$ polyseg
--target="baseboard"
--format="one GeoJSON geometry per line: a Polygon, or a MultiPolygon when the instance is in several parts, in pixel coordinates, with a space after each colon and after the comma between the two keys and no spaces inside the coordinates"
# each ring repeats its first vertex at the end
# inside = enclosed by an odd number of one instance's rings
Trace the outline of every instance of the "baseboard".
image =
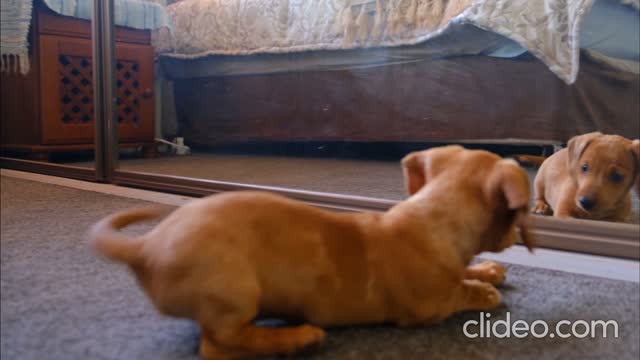
{"type": "Polygon", "coordinates": [[[0,175],[10,177],[72,188],[82,190],[123,197],[152,202],[168,205],[180,206],[195,198],[186,196],[170,194],[159,192],[130,188],[120,186],[72,179],[20,171],[5,169],[0,169],[0,175]]]}

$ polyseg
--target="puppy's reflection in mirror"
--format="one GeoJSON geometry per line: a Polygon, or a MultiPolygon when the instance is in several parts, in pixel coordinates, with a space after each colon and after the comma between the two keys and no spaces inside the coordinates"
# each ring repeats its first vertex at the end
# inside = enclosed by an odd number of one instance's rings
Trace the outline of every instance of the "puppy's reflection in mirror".
{"type": "Polygon", "coordinates": [[[640,189],[640,140],[630,140],[617,135],[605,135],[599,132],[594,132],[573,137],[568,143],[567,147],[547,158],[528,156],[515,156],[521,163],[539,165],[534,182],[534,195],[532,212],[541,215],[551,215],[562,218],[570,217],[584,219],[638,223],[638,193],[640,189]],[[631,195],[634,188],[637,195],[631,195]]]}

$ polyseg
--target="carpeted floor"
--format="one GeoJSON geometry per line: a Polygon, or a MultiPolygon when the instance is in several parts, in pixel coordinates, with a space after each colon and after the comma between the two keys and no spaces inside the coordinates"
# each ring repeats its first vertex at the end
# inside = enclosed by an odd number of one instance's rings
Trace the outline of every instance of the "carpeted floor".
{"type": "MultiPolygon", "coordinates": [[[[135,200],[15,179],[1,177],[1,335],[0,358],[5,359],[197,359],[198,328],[192,322],[161,317],[152,308],[124,267],[100,261],[87,250],[83,236],[90,224],[106,214],[143,203],[135,200]]],[[[479,319],[479,312],[469,312],[458,315],[436,326],[406,329],[381,326],[330,330],[327,344],[319,351],[305,356],[312,359],[516,359],[637,359],[640,354],[639,322],[640,288],[637,283],[625,282],[513,265],[508,268],[507,282],[503,288],[504,305],[491,313],[492,321],[504,319],[509,310],[512,324],[515,320],[546,320],[551,326],[561,320],[616,320],[619,325],[619,338],[553,338],[466,339],[461,331],[464,321],[479,319]]],[[[130,230],[136,232],[147,230],[152,225],[141,225],[130,230]]]]}

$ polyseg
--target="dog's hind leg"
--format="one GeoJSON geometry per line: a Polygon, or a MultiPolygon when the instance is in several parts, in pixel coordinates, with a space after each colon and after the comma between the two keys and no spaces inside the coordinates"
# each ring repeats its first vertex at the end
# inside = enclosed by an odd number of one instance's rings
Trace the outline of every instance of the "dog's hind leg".
{"type": "Polygon", "coordinates": [[[279,327],[273,328],[256,326],[252,324],[247,324],[235,329],[220,329],[216,331],[208,331],[203,329],[200,346],[200,353],[203,359],[214,360],[230,359],[259,356],[280,355],[289,355],[302,350],[313,345],[319,345],[324,341],[326,334],[322,329],[309,325],[303,325],[292,327],[279,327]]]}
{"type": "Polygon", "coordinates": [[[320,328],[308,325],[285,327],[262,327],[254,325],[253,321],[258,312],[259,296],[259,289],[255,286],[234,286],[225,288],[225,292],[215,292],[216,295],[211,295],[200,312],[198,318],[202,333],[200,347],[201,356],[205,359],[211,360],[274,355],[292,354],[309,346],[322,343],[325,337],[325,332],[320,328]]]}
{"type": "Polygon", "coordinates": [[[225,360],[232,359],[241,355],[242,354],[234,354],[226,350],[214,341],[210,333],[209,334],[203,326],[201,332],[199,348],[199,353],[201,358],[205,360],[225,360]]]}

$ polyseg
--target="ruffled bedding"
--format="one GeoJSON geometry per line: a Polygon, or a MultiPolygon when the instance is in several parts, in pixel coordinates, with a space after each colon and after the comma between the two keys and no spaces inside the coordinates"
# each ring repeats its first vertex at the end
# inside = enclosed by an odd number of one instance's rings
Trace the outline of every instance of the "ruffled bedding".
{"type": "Polygon", "coordinates": [[[579,29],[580,23],[591,7],[594,0],[515,0],[511,1],[491,0],[327,0],[315,1],[293,0],[186,0],[170,5],[167,9],[174,26],[173,37],[157,47],[174,57],[192,59],[210,55],[247,55],[263,53],[284,53],[317,50],[341,50],[374,47],[387,47],[418,44],[442,34],[454,24],[469,23],[486,30],[500,34],[514,40],[541,59],[551,70],[568,83],[574,82],[578,72],[579,29]]]}

